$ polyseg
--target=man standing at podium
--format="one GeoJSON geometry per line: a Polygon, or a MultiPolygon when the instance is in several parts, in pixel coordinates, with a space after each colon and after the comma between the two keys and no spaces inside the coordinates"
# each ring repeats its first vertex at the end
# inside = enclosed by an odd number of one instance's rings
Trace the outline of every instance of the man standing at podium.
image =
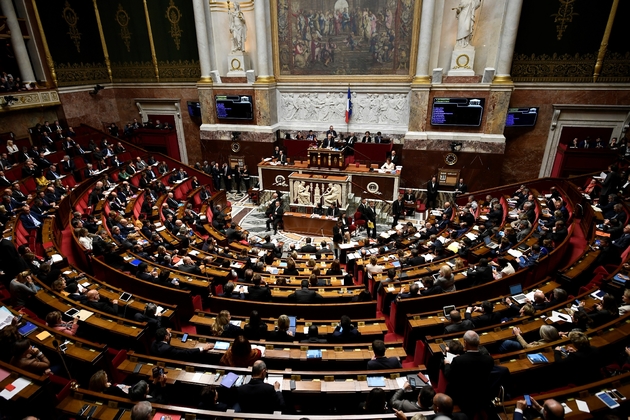
{"type": "Polygon", "coordinates": [[[332,125],[328,128],[330,129],[324,134],[328,137],[328,135],[332,135],[332,138],[335,139],[337,138],[337,133],[334,129],[332,125]]]}

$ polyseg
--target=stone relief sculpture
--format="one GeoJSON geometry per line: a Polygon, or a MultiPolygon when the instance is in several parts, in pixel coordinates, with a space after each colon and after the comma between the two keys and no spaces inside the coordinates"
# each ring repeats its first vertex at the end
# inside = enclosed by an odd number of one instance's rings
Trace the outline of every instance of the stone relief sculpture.
{"type": "MultiPolygon", "coordinates": [[[[321,122],[339,124],[344,122],[346,103],[346,93],[302,93],[284,92],[278,91],[278,114],[283,122],[303,122],[307,124],[315,116],[321,122]]],[[[408,94],[353,93],[353,123],[362,123],[403,126],[408,124],[409,112],[409,99],[408,94]]]]}
{"type": "Polygon", "coordinates": [[[302,181],[299,181],[295,183],[297,191],[297,203],[304,205],[311,205],[311,192],[310,190],[311,186],[302,181]]]}
{"type": "Polygon", "coordinates": [[[460,0],[459,6],[453,9],[456,11],[456,16],[458,20],[458,26],[456,46],[459,48],[465,48],[469,46],[474,31],[475,17],[475,12],[481,5],[481,0],[460,0]]]}
{"type": "Polygon", "coordinates": [[[338,204],[342,202],[341,191],[341,186],[337,184],[330,184],[326,190],[323,195],[324,205],[328,206],[332,204],[338,204]]]}
{"type": "Polygon", "coordinates": [[[233,2],[233,9],[229,8],[231,2],[228,2],[228,14],[230,23],[229,30],[231,35],[232,47],[232,52],[245,52],[245,43],[247,35],[247,28],[245,19],[238,2],[233,2]]]}

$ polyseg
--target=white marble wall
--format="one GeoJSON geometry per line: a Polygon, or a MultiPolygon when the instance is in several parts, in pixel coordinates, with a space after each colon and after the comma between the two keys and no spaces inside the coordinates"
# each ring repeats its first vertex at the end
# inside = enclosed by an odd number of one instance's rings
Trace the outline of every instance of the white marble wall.
{"type": "Polygon", "coordinates": [[[335,126],[338,131],[349,132],[355,131],[362,133],[368,130],[374,133],[378,131],[389,134],[403,134],[407,132],[409,121],[409,87],[402,87],[398,89],[366,88],[359,90],[351,89],[353,108],[350,124],[346,127],[345,116],[347,96],[347,87],[334,86],[330,87],[318,86],[317,88],[283,87],[278,86],[277,94],[278,125],[284,129],[291,130],[303,130],[326,131],[331,124],[335,126]]]}

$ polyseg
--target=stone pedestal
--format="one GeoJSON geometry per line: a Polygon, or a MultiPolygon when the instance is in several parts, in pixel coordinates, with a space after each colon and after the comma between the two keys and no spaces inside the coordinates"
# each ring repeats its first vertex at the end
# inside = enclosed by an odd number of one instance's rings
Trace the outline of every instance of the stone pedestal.
{"type": "Polygon", "coordinates": [[[475,53],[475,49],[471,44],[468,47],[462,48],[455,47],[452,56],[450,69],[448,72],[448,76],[474,76],[475,74],[473,68],[475,53]]]}
{"type": "Polygon", "coordinates": [[[233,52],[228,55],[228,70],[227,77],[246,77],[246,71],[248,67],[247,55],[243,52],[233,52]]]}

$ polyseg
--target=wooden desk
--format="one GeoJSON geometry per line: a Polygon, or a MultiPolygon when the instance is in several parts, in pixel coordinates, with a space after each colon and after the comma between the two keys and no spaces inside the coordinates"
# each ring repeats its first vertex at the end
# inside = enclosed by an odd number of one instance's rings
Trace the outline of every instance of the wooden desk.
{"type": "Polygon", "coordinates": [[[290,232],[299,233],[307,235],[315,235],[332,236],[332,229],[336,224],[336,220],[325,217],[321,218],[311,217],[311,215],[300,213],[286,212],[283,217],[284,230],[290,232]]]}
{"type": "Polygon", "coordinates": [[[393,147],[393,143],[363,143],[359,142],[354,144],[354,152],[355,160],[364,161],[373,161],[382,163],[385,162],[386,158],[391,151],[393,147]]]}

